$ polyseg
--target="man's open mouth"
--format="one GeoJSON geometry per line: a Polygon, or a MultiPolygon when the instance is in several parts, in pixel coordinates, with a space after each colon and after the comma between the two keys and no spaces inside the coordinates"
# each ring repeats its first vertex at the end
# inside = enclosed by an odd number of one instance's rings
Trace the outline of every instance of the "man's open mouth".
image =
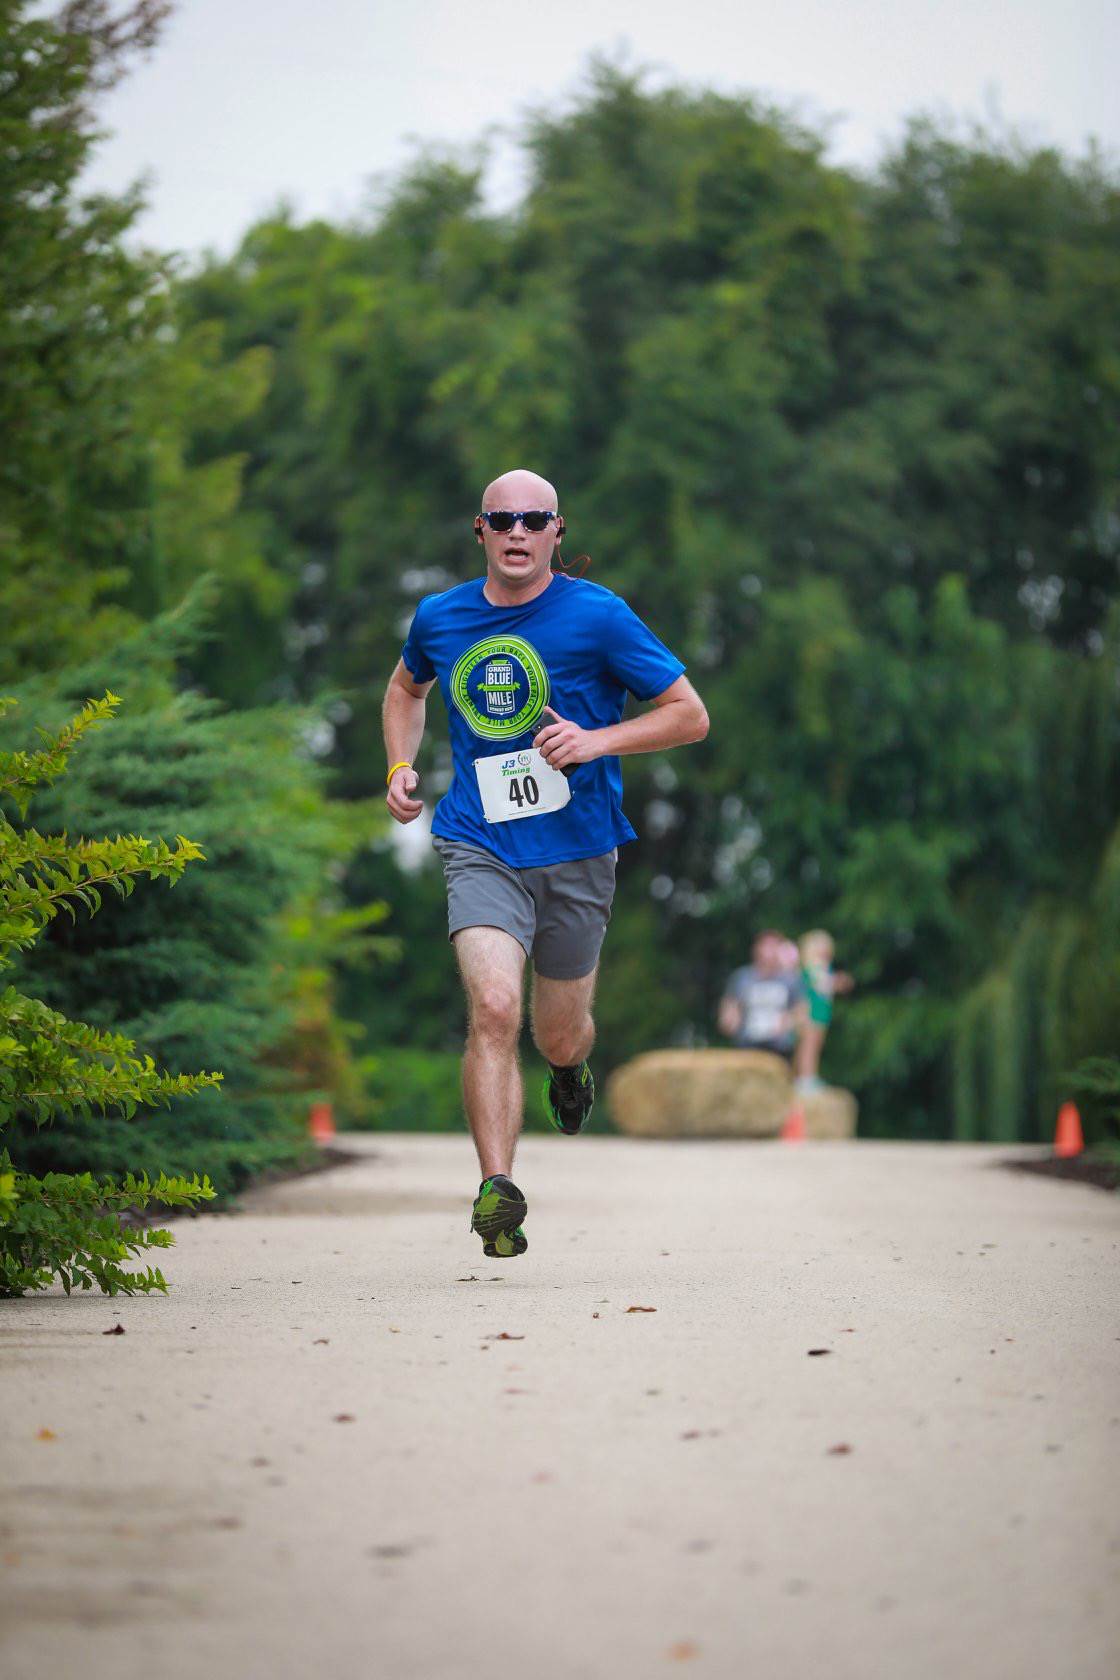
{"type": "Polygon", "coordinates": [[[504,551],[504,557],[508,559],[526,559],[530,557],[530,550],[520,547],[507,547],[504,551]]]}

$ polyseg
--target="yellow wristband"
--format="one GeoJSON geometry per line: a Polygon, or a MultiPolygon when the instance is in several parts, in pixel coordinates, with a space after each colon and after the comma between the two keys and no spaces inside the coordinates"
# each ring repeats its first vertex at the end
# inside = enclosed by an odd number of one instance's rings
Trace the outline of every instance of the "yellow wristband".
{"type": "Polygon", "coordinates": [[[386,786],[390,783],[393,776],[399,768],[412,768],[411,761],[400,761],[391,767],[387,774],[386,781],[386,786]]]}

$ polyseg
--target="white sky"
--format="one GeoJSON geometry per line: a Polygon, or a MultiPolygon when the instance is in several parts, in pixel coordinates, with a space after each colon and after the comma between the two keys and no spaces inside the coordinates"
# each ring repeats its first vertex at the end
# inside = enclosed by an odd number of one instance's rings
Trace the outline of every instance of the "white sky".
{"type": "MultiPolygon", "coordinates": [[[[113,132],[95,154],[85,185],[115,191],[148,173],[150,205],[138,233],[162,249],[229,251],[252,221],[288,197],[299,216],[350,217],[362,207],[369,181],[406,164],[414,138],[466,146],[495,124],[511,135],[524,108],[550,102],[562,110],[580,83],[589,53],[624,51],[630,63],[653,66],[656,86],[671,80],[760,95],[829,130],[834,160],[870,167],[915,111],[1012,125],[1027,141],[1081,156],[1091,135],[1120,158],[1120,0],[568,0],[535,13],[526,0],[181,0],[160,45],[101,106],[102,125],[113,132]]],[[[523,178],[513,140],[499,137],[487,189],[498,207],[514,202],[523,178]]]]}

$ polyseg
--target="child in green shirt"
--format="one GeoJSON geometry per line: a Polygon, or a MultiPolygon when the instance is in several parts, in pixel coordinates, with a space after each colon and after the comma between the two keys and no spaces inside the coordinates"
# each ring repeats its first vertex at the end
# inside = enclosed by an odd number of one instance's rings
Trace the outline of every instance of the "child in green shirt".
{"type": "Polygon", "coordinates": [[[833,969],[834,943],[827,931],[817,929],[805,934],[799,942],[801,962],[801,979],[805,995],[806,1017],[799,1036],[795,1060],[798,1092],[805,1092],[822,1088],[819,1073],[820,1060],[832,1015],[834,996],[851,991],[854,981],[849,974],[833,969]]]}

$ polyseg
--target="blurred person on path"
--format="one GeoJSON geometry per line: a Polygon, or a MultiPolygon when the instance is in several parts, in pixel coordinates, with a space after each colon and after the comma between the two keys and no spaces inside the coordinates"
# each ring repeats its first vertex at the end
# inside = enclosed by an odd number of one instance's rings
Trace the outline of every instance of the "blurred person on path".
{"type": "Polygon", "coordinates": [[[827,931],[818,929],[805,934],[799,942],[801,965],[801,982],[804,989],[806,1009],[798,1040],[795,1062],[798,1092],[806,1093],[820,1088],[819,1066],[824,1043],[831,1022],[834,997],[850,991],[854,985],[852,975],[833,969],[834,943],[827,931]]]}
{"type": "Polygon", "coordinates": [[[803,1007],[803,987],[797,971],[789,967],[785,948],[789,942],[777,930],[765,930],[756,937],[752,949],[752,962],[732,972],[727,981],[719,1007],[718,1024],[720,1029],[739,1048],[769,1051],[792,1063],[803,1007]]]}
{"type": "Polygon", "coordinates": [[[509,1257],[525,1252],[526,1198],[509,1176],[524,1116],[518,1053],[525,963],[532,959],[531,1025],[534,1042],[549,1065],[542,1096],[549,1121],[564,1135],[577,1135],[590,1115],[595,1087],[587,1059],[595,1036],[591,1009],[601,949],[613,899],[618,848],[637,838],[623,811],[620,755],[658,751],[703,739],[709,727],[705,709],[678,659],[615,592],[551,568],[565,528],[554,487],[535,473],[516,469],[487,486],[473,532],[485,555],[486,574],[421,600],[383,701],[389,812],[399,824],[415,820],[422,808],[414,764],[425,728],[427,693],[438,679],[448,716],[454,769],[451,785],[435,809],[431,833],[447,879],[449,933],[468,1000],[468,1033],[462,1067],[464,1104],[483,1176],[470,1221],[488,1256],[509,1257]],[[651,708],[639,717],[622,721],[628,691],[651,708]]]}

